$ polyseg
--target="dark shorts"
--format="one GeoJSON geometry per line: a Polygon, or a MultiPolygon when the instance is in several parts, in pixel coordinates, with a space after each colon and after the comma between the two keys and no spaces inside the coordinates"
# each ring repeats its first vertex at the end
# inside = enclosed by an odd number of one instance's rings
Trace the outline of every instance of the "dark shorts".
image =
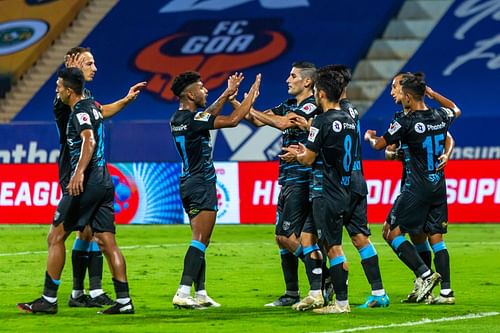
{"type": "Polygon", "coordinates": [[[354,236],[358,234],[362,234],[366,236],[372,235],[368,226],[367,213],[367,197],[352,192],[348,210],[344,217],[344,225],[350,236],[354,236]]]}
{"type": "Polygon", "coordinates": [[[278,235],[289,237],[294,234],[298,237],[302,231],[307,218],[311,219],[311,205],[309,201],[309,184],[302,184],[300,185],[284,185],[281,189],[279,196],[277,205],[275,234],[278,235]]]}
{"type": "Polygon", "coordinates": [[[114,188],[91,184],[85,184],[84,191],[80,196],[74,198],[79,200],[79,216],[77,220],[64,220],[64,227],[66,231],[82,231],[87,225],[91,226],[93,232],[108,232],[115,233],[114,214],[114,188]]]}
{"type": "Polygon", "coordinates": [[[204,210],[213,211],[218,211],[218,203],[217,199],[216,186],[215,182],[208,182],[188,180],[183,182],[182,181],[180,187],[181,197],[184,209],[190,218],[195,217],[199,212],[204,210]]]}
{"type": "Polygon", "coordinates": [[[312,204],[314,221],[319,239],[324,242],[329,246],[338,245],[342,245],[342,237],[345,208],[339,207],[336,203],[322,197],[314,198],[312,204]]]}
{"type": "Polygon", "coordinates": [[[312,234],[317,236],[317,232],[315,223],[314,222],[312,211],[312,203],[311,206],[311,211],[309,215],[307,217],[303,227],[302,232],[312,234]]]}
{"type": "Polygon", "coordinates": [[[57,206],[52,223],[54,226],[58,226],[59,224],[64,223],[65,230],[70,231],[71,229],[66,228],[74,225],[78,222],[80,207],[80,197],[75,197],[71,196],[67,193],[63,193],[63,195],[57,206]]]}
{"type": "Polygon", "coordinates": [[[420,234],[423,232],[429,234],[434,234],[439,233],[443,234],[447,232],[448,212],[446,199],[445,197],[435,202],[425,200],[416,196],[411,191],[403,191],[397,198],[389,216],[390,220],[390,226],[391,230],[399,226],[402,233],[420,234]]]}

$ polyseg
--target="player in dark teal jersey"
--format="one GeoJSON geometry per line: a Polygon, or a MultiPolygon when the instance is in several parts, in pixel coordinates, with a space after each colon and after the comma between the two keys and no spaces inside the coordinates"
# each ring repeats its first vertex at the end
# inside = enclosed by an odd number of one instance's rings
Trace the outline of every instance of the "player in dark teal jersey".
{"type": "MultiPolygon", "coordinates": [[[[310,191],[311,167],[298,163],[293,155],[285,152],[280,158],[279,173],[279,183],[281,187],[277,205],[275,237],[280,250],[281,265],[286,287],[284,294],[265,306],[289,306],[300,302],[298,275],[298,256],[304,260],[306,271],[310,285],[310,294],[321,294],[321,276],[315,273],[321,268],[322,258],[316,238],[312,217],[309,197],[310,191]]],[[[288,86],[288,93],[293,97],[276,106],[262,112],[252,109],[246,119],[256,126],[268,125],[282,131],[282,148],[307,142],[308,131],[293,124],[290,120],[290,115],[298,115],[307,120],[311,119],[321,112],[317,105],[313,95],[313,78],[316,69],[313,63],[302,61],[293,63],[286,82],[288,86]]],[[[237,106],[239,102],[233,101],[233,106],[237,106]]]]}
{"type": "MultiPolygon", "coordinates": [[[[449,281],[449,255],[443,240],[443,235],[447,230],[447,204],[446,187],[443,170],[438,170],[440,164],[449,125],[462,112],[457,108],[453,109],[449,108],[429,109],[424,102],[426,87],[425,82],[419,77],[414,75],[404,78],[401,82],[403,95],[402,100],[403,107],[409,112],[406,116],[392,122],[387,132],[381,137],[377,137],[375,131],[369,129],[365,134],[365,138],[373,148],[380,149],[400,141],[405,148],[404,152],[406,160],[406,177],[400,197],[396,201],[387,239],[402,261],[417,275],[423,279],[422,284],[416,293],[416,301],[419,302],[425,299],[440,280],[449,281]],[[437,273],[432,273],[431,269],[423,261],[412,244],[405,239],[404,233],[417,234],[427,233],[430,238],[430,242],[435,254],[435,261],[437,273]]],[[[442,293],[452,292],[450,286],[442,284],[442,293]]]]}
{"type": "Polygon", "coordinates": [[[107,259],[111,269],[117,299],[113,306],[99,313],[106,314],[134,314],[134,308],[130,298],[125,267],[125,260],[115,241],[114,210],[114,188],[104,158],[104,131],[102,117],[99,107],[92,98],[84,98],[83,93],[85,81],[82,71],[76,68],[67,68],[60,71],[56,91],[62,102],[69,105],[72,111],[69,117],[66,133],[71,169],[71,177],[66,188],[68,193],[73,198],[72,203],[78,206],[77,218],[73,216],[62,223],[52,226],[48,238],[57,241],[49,242],[49,251],[44,291],[42,297],[32,302],[24,303],[18,303],[18,307],[25,311],[33,313],[57,313],[57,292],[64,263],[65,252],[64,241],[73,230],[83,230],[87,224],[91,226],[92,231],[107,259]]]}
{"type": "Polygon", "coordinates": [[[199,73],[195,72],[185,72],[178,75],[173,81],[172,90],[175,96],[179,97],[179,109],[175,112],[170,121],[173,138],[182,162],[182,174],[180,178],[180,191],[184,208],[189,217],[192,233],[192,239],[184,259],[184,267],[179,287],[172,301],[173,305],[178,308],[199,309],[209,307],[217,307],[221,305],[208,296],[205,287],[205,273],[206,267],[205,254],[216,220],[217,207],[216,182],[215,170],[212,159],[212,150],[209,129],[235,127],[249,111],[258,95],[260,83],[260,73],[257,77],[250,90],[240,106],[227,116],[219,114],[224,104],[237,93],[238,87],[243,78],[241,74],[233,74],[228,80],[228,87],[214,103],[203,111],[197,110],[206,107],[206,99],[208,92],[201,80],[199,73]],[[191,297],[191,289],[193,282],[195,286],[195,297],[191,297]]]}
{"type": "MultiPolygon", "coordinates": [[[[336,297],[335,303],[322,307],[324,303],[323,297],[314,297],[310,295],[297,304],[295,308],[308,309],[320,307],[322,308],[312,310],[317,313],[341,313],[350,312],[348,298],[347,279],[348,275],[347,262],[342,247],[342,229],[345,216],[348,212],[348,208],[351,196],[351,177],[354,161],[354,148],[358,143],[358,138],[356,132],[356,124],[350,115],[342,110],[339,102],[343,89],[343,76],[325,66],[317,71],[314,90],[317,103],[325,111],[313,120],[306,145],[299,143],[296,153],[297,160],[304,165],[313,165],[312,203],[313,215],[318,236],[323,243],[330,263],[329,274],[332,280],[336,297]]],[[[295,148],[289,147],[289,151],[295,148]]]]}
{"type": "MultiPolygon", "coordinates": [[[[415,246],[419,255],[427,266],[431,268],[432,262],[432,249],[428,240],[428,236],[424,233],[420,234],[409,234],[412,242],[415,246]]],[[[401,182],[401,187],[404,186],[406,175],[406,164],[403,152],[403,148],[400,143],[387,146],[385,151],[386,159],[392,160],[397,159],[403,163],[403,170],[401,182]]],[[[392,82],[391,89],[391,94],[396,104],[402,104],[401,80],[414,74],[408,72],[406,73],[401,73],[395,76],[392,82]]],[[[437,170],[444,169],[452,153],[454,145],[454,139],[448,131],[445,143],[443,154],[439,157],[440,163],[437,170]]],[[[443,107],[447,107],[453,109],[457,108],[455,104],[450,100],[436,92],[427,86],[426,91],[426,96],[437,101],[443,107]]],[[[414,282],[414,288],[402,302],[407,303],[414,303],[416,300],[416,294],[422,282],[421,278],[417,276],[414,282]]],[[[433,302],[436,304],[451,304],[454,300],[453,296],[445,298],[440,296],[439,298],[428,297],[426,301],[433,302]]],[[[393,214],[393,209],[391,209],[385,222],[383,228],[383,236],[386,241],[390,228],[390,224],[393,214]]],[[[405,116],[407,112],[404,109],[395,113],[394,120],[397,120],[405,116]]],[[[448,281],[442,281],[442,284],[447,285],[448,281]]],[[[418,76],[422,76],[419,72],[418,76]]]]}
{"type": "MultiPolygon", "coordinates": [[[[73,245],[72,254],[73,278],[73,289],[68,301],[70,307],[99,307],[105,305],[110,305],[114,303],[102,289],[102,276],[103,258],[97,242],[93,239],[90,227],[86,227],[82,232],[78,231],[73,245]],[[87,269],[89,273],[89,295],[84,293],[84,281],[87,269]]],[[[63,223],[65,219],[69,219],[72,215],[77,216],[79,212],[72,212],[72,198],[67,192],[66,188],[70,179],[71,167],[66,136],[66,130],[71,109],[56,96],[54,103],[53,110],[60,138],[60,152],[58,160],[59,172],[59,180],[63,195],[57,209],[56,218],[52,223],[56,224],[63,223]]],[[[91,82],[97,71],[95,61],[90,49],[83,47],[74,47],[67,51],[65,58],[65,68],[76,67],[82,71],[86,82],[91,82]]],[[[145,86],[146,82],[140,82],[130,88],[127,96],[112,103],[99,106],[104,118],[109,118],[122,110],[137,97],[141,89],[145,86]]],[[[83,96],[91,98],[92,94],[88,89],[84,89],[83,96]]]]}
{"type": "Polygon", "coordinates": [[[387,296],[382,282],[377,251],[369,238],[371,234],[368,224],[367,213],[367,197],[368,191],[366,181],[363,173],[361,143],[360,124],[359,114],[355,106],[348,100],[347,93],[347,87],[350,82],[352,77],[350,69],[344,65],[337,64],[328,66],[330,70],[335,71],[342,75],[343,79],[343,89],[340,101],[340,105],[342,110],[351,116],[356,124],[356,129],[358,137],[358,143],[353,149],[354,163],[351,178],[351,198],[348,212],[344,217],[344,225],[349,234],[352,242],[358,251],[360,256],[363,269],[372,289],[372,295],[368,297],[364,304],[358,307],[364,308],[381,307],[387,307],[389,304],[389,297],[387,296]]]}

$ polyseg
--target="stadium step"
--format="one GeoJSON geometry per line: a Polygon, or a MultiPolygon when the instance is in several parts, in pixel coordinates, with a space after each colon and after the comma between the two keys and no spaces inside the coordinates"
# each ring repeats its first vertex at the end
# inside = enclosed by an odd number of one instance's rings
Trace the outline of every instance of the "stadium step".
{"type": "Polygon", "coordinates": [[[357,107],[362,116],[377,99],[394,77],[400,71],[417,50],[452,4],[454,0],[406,0],[398,14],[388,24],[380,39],[374,41],[365,58],[358,63],[353,73],[353,78],[348,93],[350,98],[357,107]]]}
{"type": "Polygon", "coordinates": [[[81,10],[77,17],[68,27],[41,56],[39,60],[30,68],[20,78],[6,95],[5,98],[0,100],[0,123],[6,123],[11,121],[16,115],[29,101],[33,96],[62,64],[66,51],[72,47],[77,46],[84,40],[89,33],[99,22],[118,2],[118,0],[90,0],[87,6],[81,10]]]}

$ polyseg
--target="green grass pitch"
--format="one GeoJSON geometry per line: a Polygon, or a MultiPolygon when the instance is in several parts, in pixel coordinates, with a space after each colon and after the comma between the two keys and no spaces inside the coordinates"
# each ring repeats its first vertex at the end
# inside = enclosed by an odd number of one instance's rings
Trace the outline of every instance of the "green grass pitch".
{"type": "MultiPolygon", "coordinates": [[[[117,239],[126,258],[131,293],[136,307],[136,314],[127,316],[97,316],[95,308],[85,309],[68,308],[67,301],[71,288],[71,252],[67,250],[67,259],[59,294],[59,314],[52,316],[21,313],[15,306],[16,302],[29,301],[41,295],[46,261],[46,237],[49,226],[18,226],[0,225],[0,332],[190,332],[194,333],[203,332],[378,332],[500,332],[500,307],[498,301],[500,294],[500,261],[498,257],[500,242],[500,225],[489,224],[475,225],[452,224],[445,239],[451,256],[452,282],[458,304],[451,306],[433,306],[422,304],[401,304],[400,300],[412,289],[413,274],[402,264],[380,236],[380,225],[372,225],[372,239],[379,254],[384,285],[391,299],[391,307],[384,309],[355,309],[356,305],[362,303],[370,290],[354,247],[344,235],[344,247],[350,267],[349,280],[349,298],[352,309],[351,314],[335,315],[318,315],[311,313],[298,313],[288,308],[265,308],[264,304],[271,301],[285,291],[277,247],[274,242],[274,226],[217,225],[207,252],[207,290],[214,299],[222,304],[220,308],[194,311],[173,309],[171,300],[178,286],[185,252],[190,240],[189,226],[118,226],[117,239]]],[[[106,266],[104,273],[104,289],[114,296],[109,271],[106,266]]],[[[306,276],[302,264],[300,270],[301,294],[305,295],[308,289],[306,276]]],[[[67,240],[67,248],[71,249],[74,235],[67,240]]]]}

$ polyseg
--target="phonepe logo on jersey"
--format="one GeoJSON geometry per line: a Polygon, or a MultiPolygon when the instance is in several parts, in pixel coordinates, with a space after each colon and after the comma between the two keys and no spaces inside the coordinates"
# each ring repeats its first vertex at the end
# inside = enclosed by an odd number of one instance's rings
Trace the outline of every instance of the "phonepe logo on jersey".
{"type": "Polygon", "coordinates": [[[272,61],[282,54],[286,50],[288,42],[283,33],[277,30],[280,24],[280,20],[264,19],[254,19],[250,20],[200,20],[188,22],[175,33],[164,37],[141,49],[135,59],[135,66],[140,70],[151,74],[146,89],[152,93],[167,101],[174,101],[174,96],[171,90],[173,78],[184,71],[195,70],[200,73],[205,86],[209,91],[226,84],[229,75],[251,67],[272,61]]]}

